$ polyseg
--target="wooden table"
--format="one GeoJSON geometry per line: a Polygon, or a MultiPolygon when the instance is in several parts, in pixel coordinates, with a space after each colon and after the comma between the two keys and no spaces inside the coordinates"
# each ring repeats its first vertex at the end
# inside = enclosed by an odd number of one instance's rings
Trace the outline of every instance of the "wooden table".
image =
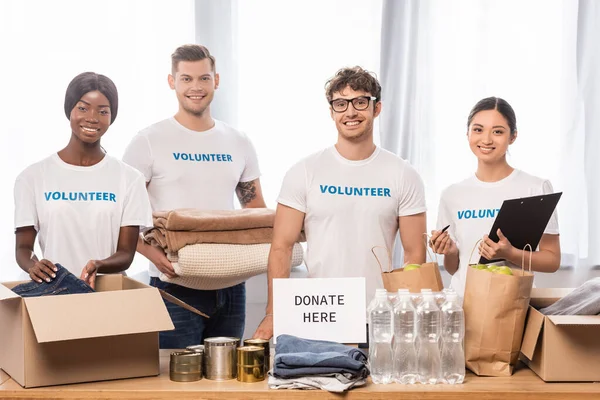
{"type": "Polygon", "coordinates": [[[551,400],[556,399],[600,399],[600,383],[545,383],[530,370],[522,365],[513,376],[504,378],[478,377],[468,373],[464,385],[401,385],[397,384],[379,385],[369,384],[364,387],[353,389],[343,395],[339,395],[319,390],[269,390],[266,381],[257,383],[247,384],[234,380],[218,382],[205,379],[189,383],[179,383],[170,381],[168,371],[169,351],[161,351],[161,375],[157,377],[140,378],[29,389],[24,389],[17,383],[0,372],[0,390],[0,399],[168,399],[173,400],[186,399],[341,399],[454,399],[458,400],[469,399],[500,399],[504,400],[535,399],[551,400]]]}

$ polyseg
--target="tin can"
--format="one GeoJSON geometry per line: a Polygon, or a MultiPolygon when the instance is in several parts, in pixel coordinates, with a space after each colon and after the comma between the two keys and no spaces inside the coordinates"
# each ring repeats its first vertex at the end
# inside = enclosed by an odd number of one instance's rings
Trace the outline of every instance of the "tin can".
{"type": "Polygon", "coordinates": [[[186,347],[186,351],[191,351],[204,354],[204,349],[205,349],[204,345],[200,344],[199,345],[195,345],[189,346],[186,347]]]}
{"type": "Polygon", "coordinates": [[[270,369],[270,345],[269,340],[261,339],[247,339],[243,341],[245,346],[258,346],[264,348],[264,360],[265,374],[267,374],[270,369]]]}
{"type": "Polygon", "coordinates": [[[237,356],[236,349],[239,343],[239,338],[225,337],[214,337],[204,339],[204,354],[205,378],[213,380],[227,380],[236,378],[237,368],[237,356]]]}
{"type": "Polygon", "coordinates": [[[237,349],[237,380],[241,382],[251,383],[265,380],[265,370],[264,363],[265,357],[264,352],[264,348],[259,346],[242,346],[237,349]]]}
{"type": "Polygon", "coordinates": [[[170,380],[178,382],[191,382],[200,380],[202,377],[202,355],[191,351],[183,351],[179,352],[174,352],[170,354],[170,380]]]}

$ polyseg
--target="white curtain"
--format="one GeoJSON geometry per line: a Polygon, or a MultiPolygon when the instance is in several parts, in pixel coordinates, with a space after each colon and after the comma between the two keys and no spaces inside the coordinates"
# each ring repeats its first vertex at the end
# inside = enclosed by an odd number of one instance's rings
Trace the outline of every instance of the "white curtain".
{"type": "Polygon", "coordinates": [[[238,76],[238,0],[221,1],[207,0],[194,0],[195,8],[194,12],[195,20],[195,43],[206,46],[215,57],[217,61],[216,68],[220,76],[220,81],[218,92],[211,105],[211,115],[237,128],[238,122],[238,109],[239,89],[238,76]]]}
{"type": "MultiPolygon", "coordinates": [[[[167,76],[170,72],[170,55],[177,46],[194,41],[194,9],[192,1],[177,1],[176,6],[169,0],[131,1],[109,0],[100,3],[71,0],[55,2],[43,0],[9,0],[0,2],[0,73],[2,77],[0,101],[0,119],[2,123],[0,138],[0,186],[4,188],[0,202],[3,211],[0,215],[0,254],[2,261],[0,268],[0,281],[16,280],[24,276],[14,259],[13,202],[13,186],[17,174],[29,165],[64,147],[70,138],[70,127],[63,108],[65,91],[70,80],[81,72],[92,71],[106,75],[114,81],[119,91],[119,115],[103,139],[103,146],[111,155],[120,158],[131,138],[141,129],[159,120],[173,115],[177,108],[176,97],[168,87],[167,76]]],[[[130,275],[147,269],[147,262],[141,257],[137,257],[129,272],[130,275]]]]}
{"type": "Polygon", "coordinates": [[[476,158],[470,153],[466,137],[466,119],[471,108],[481,97],[496,96],[506,99],[516,109],[519,137],[510,150],[509,162],[517,168],[551,180],[557,191],[565,191],[559,207],[563,264],[585,266],[600,265],[600,253],[592,246],[600,240],[598,167],[594,160],[600,145],[598,141],[598,117],[591,111],[598,110],[600,91],[598,87],[599,62],[598,49],[599,25],[598,4],[593,1],[530,0],[526,2],[511,0],[466,0],[458,2],[439,0],[386,0],[383,7],[381,67],[385,106],[380,121],[382,145],[409,160],[420,172],[425,180],[428,206],[428,227],[435,227],[440,192],[446,187],[472,174],[476,168],[476,158]]]}

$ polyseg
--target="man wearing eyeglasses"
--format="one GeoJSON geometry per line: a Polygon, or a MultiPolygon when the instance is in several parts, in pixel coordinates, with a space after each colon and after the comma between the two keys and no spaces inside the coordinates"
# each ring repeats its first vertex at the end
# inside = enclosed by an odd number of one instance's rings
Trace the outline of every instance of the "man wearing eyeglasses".
{"type": "Polygon", "coordinates": [[[381,111],[381,86],[372,74],[359,67],[341,69],[326,84],[326,95],[338,133],[338,139],[335,145],[303,159],[292,167],[285,176],[278,201],[274,229],[274,236],[268,262],[268,277],[269,293],[266,315],[253,337],[267,339],[273,336],[273,312],[272,279],[289,277],[292,248],[297,237],[304,225],[307,242],[306,264],[309,277],[366,277],[367,300],[371,300],[377,287],[383,287],[380,268],[370,249],[376,245],[385,246],[391,253],[398,230],[404,250],[404,263],[425,263],[425,249],[423,235],[426,230],[424,185],[419,175],[405,160],[373,144],[373,123],[381,111]]]}

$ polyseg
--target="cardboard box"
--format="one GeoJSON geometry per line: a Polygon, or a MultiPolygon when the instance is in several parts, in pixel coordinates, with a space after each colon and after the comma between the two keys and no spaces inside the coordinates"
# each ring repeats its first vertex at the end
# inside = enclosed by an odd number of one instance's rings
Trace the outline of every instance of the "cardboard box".
{"type": "Polygon", "coordinates": [[[533,288],[521,350],[521,359],[541,378],[546,382],[587,381],[600,381],[600,316],[580,316],[562,315],[546,316],[540,313],[538,309],[549,306],[572,291],[574,289],[549,289],[533,288]]]}
{"type": "Polygon", "coordinates": [[[96,293],[22,298],[9,289],[22,282],[0,283],[0,367],[24,388],[62,384],[159,375],[159,358],[158,331],[175,329],[160,294],[157,289],[121,275],[100,275],[96,281],[96,293]]]}

